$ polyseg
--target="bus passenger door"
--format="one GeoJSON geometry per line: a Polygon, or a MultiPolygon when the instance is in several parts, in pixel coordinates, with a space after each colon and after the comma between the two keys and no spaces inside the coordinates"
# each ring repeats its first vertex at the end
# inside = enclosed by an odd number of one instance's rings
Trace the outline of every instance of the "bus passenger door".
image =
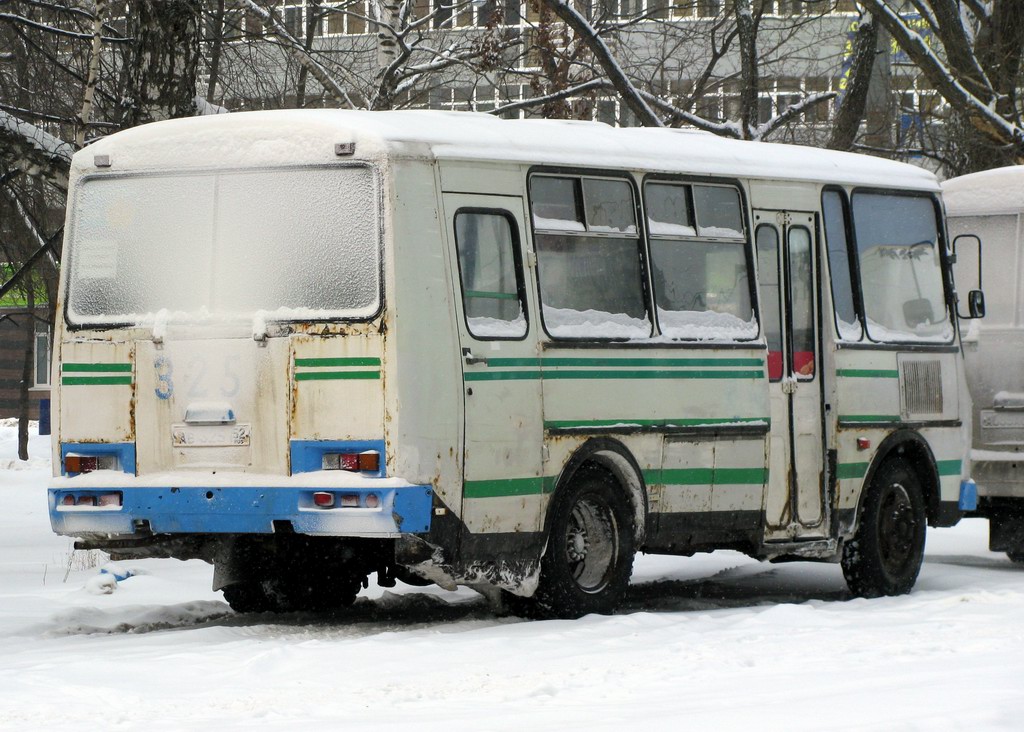
{"type": "Polygon", "coordinates": [[[817,308],[819,300],[814,238],[814,216],[808,213],[755,210],[754,215],[763,326],[768,342],[768,360],[771,421],[769,487],[765,503],[767,541],[825,537],[828,529],[825,519],[823,426],[817,308]]]}
{"type": "Polygon", "coordinates": [[[522,197],[444,193],[444,198],[462,372],[464,406],[462,519],[471,533],[528,538],[529,533],[540,530],[541,503],[544,493],[541,476],[542,422],[541,381],[536,333],[539,325],[530,321],[526,297],[527,288],[522,257],[524,209],[522,197]]]}

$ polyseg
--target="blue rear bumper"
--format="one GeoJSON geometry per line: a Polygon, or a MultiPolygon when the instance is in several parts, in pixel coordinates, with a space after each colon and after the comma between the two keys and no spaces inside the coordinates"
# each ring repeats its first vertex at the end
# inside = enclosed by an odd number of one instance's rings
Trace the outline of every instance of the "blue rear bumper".
{"type": "Polygon", "coordinates": [[[275,522],[288,522],[296,533],[325,536],[392,537],[402,534],[427,532],[430,527],[433,493],[430,486],[376,488],[238,487],[130,487],[112,486],[108,488],[85,487],[78,489],[72,487],[50,488],[48,494],[52,530],[61,535],[78,536],[93,534],[130,535],[140,530],[163,534],[222,534],[226,533],[269,534],[275,532],[275,522]],[[107,495],[121,493],[121,506],[62,505],[68,493],[78,502],[83,497],[107,495]],[[320,491],[330,492],[338,498],[334,508],[321,508],[314,504],[312,495],[320,491]],[[370,495],[377,497],[377,507],[365,507],[370,495]]]}

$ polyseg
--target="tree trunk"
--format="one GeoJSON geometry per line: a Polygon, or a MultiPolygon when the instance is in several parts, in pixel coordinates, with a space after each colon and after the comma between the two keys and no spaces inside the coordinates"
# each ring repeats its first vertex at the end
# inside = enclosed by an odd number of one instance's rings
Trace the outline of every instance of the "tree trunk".
{"type": "Polygon", "coordinates": [[[195,101],[200,42],[200,0],[141,0],[136,3],[137,12],[134,33],[135,42],[129,64],[130,75],[127,106],[124,111],[123,126],[128,127],[163,119],[191,116],[195,113],[195,101]]]}
{"type": "Polygon", "coordinates": [[[210,55],[210,66],[206,97],[211,104],[215,103],[215,95],[219,77],[220,64],[224,39],[224,28],[225,0],[217,0],[213,24],[214,34],[211,44],[210,55]]]}
{"type": "Polygon", "coordinates": [[[19,398],[18,451],[19,460],[28,461],[28,428],[30,403],[29,396],[29,390],[33,380],[35,328],[34,278],[30,276],[26,283],[27,305],[26,336],[24,342],[25,348],[19,398]]]}
{"type": "Polygon", "coordinates": [[[741,89],[740,93],[742,137],[746,139],[756,138],[755,131],[759,121],[759,73],[756,37],[757,33],[757,24],[754,20],[750,0],[735,0],[734,10],[737,28],[741,61],[741,89]]]}
{"type": "Polygon", "coordinates": [[[836,113],[833,127],[827,147],[836,150],[850,150],[855,141],[866,112],[869,89],[875,61],[878,36],[878,27],[871,16],[867,16],[861,20],[856,33],[852,59],[844,96],[836,113]]]}

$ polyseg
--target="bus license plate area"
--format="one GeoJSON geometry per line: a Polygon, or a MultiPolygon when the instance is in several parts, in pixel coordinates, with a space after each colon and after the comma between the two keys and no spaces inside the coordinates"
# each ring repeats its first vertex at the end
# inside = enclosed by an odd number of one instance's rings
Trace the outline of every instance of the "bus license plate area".
{"type": "Polygon", "coordinates": [[[172,426],[171,434],[173,447],[246,447],[250,445],[251,430],[249,424],[215,425],[196,425],[178,424],[172,426]]]}

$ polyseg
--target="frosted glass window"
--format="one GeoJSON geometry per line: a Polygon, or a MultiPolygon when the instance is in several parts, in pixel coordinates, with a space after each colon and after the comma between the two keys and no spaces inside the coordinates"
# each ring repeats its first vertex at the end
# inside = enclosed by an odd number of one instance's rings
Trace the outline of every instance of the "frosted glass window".
{"type": "Polygon", "coordinates": [[[76,193],[72,215],[68,312],[71,322],[81,324],[139,321],[164,310],[171,317],[249,317],[261,311],[266,318],[370,318],[380,307],[380,233],[378,187],[373,170],[365,167],[332,168],[218,172],[180,175],[99,177],[86,181],[76,193]]]}

